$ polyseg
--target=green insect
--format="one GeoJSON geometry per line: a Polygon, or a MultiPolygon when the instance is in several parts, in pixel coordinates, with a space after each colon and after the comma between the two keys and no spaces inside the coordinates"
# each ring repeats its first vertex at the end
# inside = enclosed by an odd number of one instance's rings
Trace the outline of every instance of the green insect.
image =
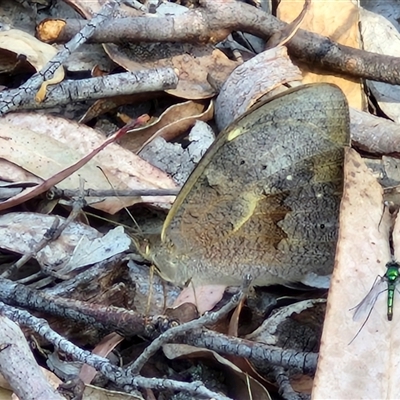
{"type": "Polygon", "coordinates": [[[367,315],[360,329],[350,343],[353,342],[366,323],[378,298],[383,292],[387,291],[387,317],[390,322],[393,316],[394,298],[395,290],[400,293],[400,292],[397,288],[397,284],[400,283],[400,264],[395,261],[391,261],[386,264],[386,273],[382,276],[377,276],[373,285],[368,293],[360,303],[350,310],[355,310],[353,317],[353,321],[358,321],[367,314],[367,315]]]}

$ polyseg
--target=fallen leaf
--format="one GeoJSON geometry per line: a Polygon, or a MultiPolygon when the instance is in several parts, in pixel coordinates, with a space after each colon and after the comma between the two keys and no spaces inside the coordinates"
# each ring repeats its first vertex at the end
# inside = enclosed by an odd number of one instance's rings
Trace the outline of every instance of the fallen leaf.
{"type": "Polygon", "coordinates": [[[124,233],[124,227],[119,226],[107,232],[104,236],[90,240],[87,236],[82,236],[76,246],[70,258],[64,264],[57,266],[57,274],[66,275],[75,270],[85,266],[97,263],[128,250],[131,243],[130,237],[124,233]]]}
{"type": "MultiPolygon", "coordinates": [[[[11,30],[0,31],[0,48],[8,50],[12,52],[17,52],[17,55],[21,55],[25,56],[28,62],[35,67],[36,71],[40,71],[57,53],[57,49],[51,45],[41,42],[33,36],[23,31],[16,29],[9,29],[11,30]]],[[[47,85],[61,82],[64,78],[64,71],[61,65],[55,72],[52,78],[42,83],[40,88],[36,95],[36,100],[40,102],[44,100],[46,93],[47,85]]]]}
{"type": "Polygon", "coordinates": [[[228,395],[234,399],[241,400],[250,400],[254,399],[261,400],[272,400],[266,389],[258,382],[254,379],[241,371],[238,367],[217,353],[213,351],[205,349],[199,349],[192,346],[181,344],[165,344],[163,347],[163,352],[169,359],[184,358],[189,358],[193,359],[204,358],[218,363],[218,365],[224,372],[227,377],[228,389],[228,395]]]}
{"type": "Polygon", "coordinates": [[[215,95],[215,89],[207,82],[207,75],[210,74],[215,79],[223,83],[238,65],[238,63],[229,59],[223,52],[210,45],[196,45],[185,43],[127,43],[123,47],[113,44],[108,44],[104,45],[106,52],[114,62],[131,72],[142,70],[148,68],[173,67],[179,71],[179,81],[175,89],[166,90],[166,92],[177,97],[193,100],[206,99],[215,95]]]}
{"type": "MultiPolygon", "coordinates": [[[[1,236],[0,248],[6,250],[21,254],[28,254],[35,249],[53,224],[55,218],[59,218],[62,224],[65,220],[63,217],[59,217],[35,213],[21,213],[7,213],[0,216],[0,238],[1,236]]],[[[97,230],[86,225],[72,221],[66,227],[58,239],[49,242],[47,246],[41,250],[35,255],[40,265],[45,266],[61,265],[68,262],[83,236],[90,242],[103,236],[97,230]]]]}
{"type": "MultiPolygon", "coordinates": [[[[113,332],[102,339],[96,346],[92,351],[92,355],[93,354],[103,357],[107,357],[112,350],[120,343],[125,339],[117,333],[113,332]]],[[[81,369],[79,374],[79,378],[86,384],[90,384],[93,379],[97,373],[96,369],[86,364],[84,364],[81,369]]]]}
{"type": "Polygon", "coordinates": [[[175,301],[173,307],[176,307],[182,304],[187,302],[195,304],[197,308],[200,315],[204,314],[205,312],[213,309],[218,302],[222,299],[226,286],[222,285],[212,285],[196,286],[194,289],[190,284],[189,287],[183,289],[175,301]]]}
{"type": "Polygon", "coordinates": [[[208,121],[213,117],[213,102],[207,104],[203,102],[187,101],[188,102],[179,103],[171,106],[166,110],[157,118],[148,125],[131,130],[127,135],[120,140],[121,146],[136,153],[141,151],[148,143],[156,137],[161,137],[167,141],[176,139],[195,124],[196,120],[208,121]]]}
{"type": "MultiPolygon", "coordinates": [[[[363,40],[363,47],[365,51],[397,57],[400,51],[400,34],[390,21],[382,16],[360,8],[360,27],[363,40]]],[[[367,80],[366,84],[377,102],[379,107],[388,117],[397,122],[400,122],[400,89],[397,85],[393,85],[381,82],[376,82],[367,80]]]]}
{"type": "Polygon", "coordinates": [[[225,82],[217,98],[215,106],[215,118],[219,131],[228,126],[234,120],[245,113],[254,103],[262,97],[283,84],[296,81],[300,82],[302,78],[299,68],[293,64],[288,55],[285,47],[276,47],[263,52],[254,57],[235,69],[225,82]]]}
{"type": "MultiPolygon", "coordinates": [[[[79,160],[105,142],[104,137],[93,129],[78,124],[58,117],[27,113],[6,114],[0,127],[0,139],[3,144],[0,149],[1,158],[12,161],[13,165],[17,164],[34,175],[47,180],[56,173],[72,164],[74,160],[79,160]]],[[[57,184],[59,189],[79,189],[79,176],[86,180],[86,188],[111,189],[109,181],[115,189],[176,188],[176,184],[164,173],[117,144],[111,144],[104,149],[86,166],[67,179],[57,184]],[[100,166],[108,178],[96,167],[100,166]]],[[[92,206],[112,214],[125,207],[141,202],[171,203],[172,197],[138,197],[120,198],[112,197],[92,206]]],[[[16,178],[2,174],[1,179],[12,180],[16,178]]],[[[21,180],[20,175],[16,174],[17,179],[21,180]]],[[[31,180],[30,175],[27,179],[31,180]]]]}
{"type": "MultiPolygon", "coordinates": [[[[310,7],[300,27],[302,29],[317,33],[330,38],[334,41],[347,46],[355,48],[360,48],[359,19],[359,11],[357,6],[350,0],[343,0],[341,1],[312,1],[310,7]]],[[[364,101],[364,93],[361,86],[360,79],[352,79],[348,76],[342,77],[337,74],[327,74],[326,71],[318,71],[311,67],[301,66],[303,77],[303,83],[324,82],[333,83],[339,86],[345,94],[350,106],[359,109],[363,109],[364,101]]],[[[279,4],[277,11],[278,18],[289,23],[293,21],[300,13],[303,7],[303,1],[282,0],[279,4]]]]}
{"type": "MultiPolygon", "coordinates": [[[[393,321],[388,321],[386,314],[387,293],[383,293],[378,299],[367,321],[360,331],[363,321],[357,322],[353,321],[354,310],[349,310],[354,307],[367,295],[377,276],[385,273],[385,265],[391,258],[389,246],[389,231],[390,221],[387,214],[382,218],[383,208],[382,189],[355,150],[351,149],[346,152],[344,191],[340,213],[340,226],[335,269],[333,273],[331,287],[328,298],[327,311],[321,342],[320,353],[313,391],[313,399],[374,399],[397,398],[400,391],[400,381],[397,371],[397,366],[400,362],[398,353],[394,350],[399,347],[400,307],[396,306],[396,294],[393,321]]],[[[400,239],[399,234],[400,227],[398,220],[395,227],[394,244],[396,256],[399,260],[400,239]]]]}

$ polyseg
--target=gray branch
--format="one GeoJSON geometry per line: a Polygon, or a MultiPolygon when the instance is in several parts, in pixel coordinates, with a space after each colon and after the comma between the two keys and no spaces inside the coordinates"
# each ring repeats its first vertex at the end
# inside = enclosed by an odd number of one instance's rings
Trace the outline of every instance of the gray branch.
{"type": "Polygon", "coordinates": [[[97,14],[67,43],[63,45],[63,49],[56,54],[56,56],[45,65],[42,70],[35,74],[15,91],[11,93],[7,92],[3,92],[0,96],[0,116],[8,112],[16,109],[29,100],[33,98],[36,91],[45,79],[49,79],[53,76],[55,72],[79,46],[86,42],[94,33],[97,28],[101,26],[112,14],[117,5],[119,5],[119,1],[115,0],[111,0],[106,2],[97,14]]]}
{"type": "Polygon", "coordinates": [[[203,329],[186,333],[185,335],[173,340],[176,343],[185,343],[196,347],[209,349],[224,355],[234,355],[242,357],[254,363],[266,363],[266,362],[287,368],[297,368],[301,370],[306,374],[315,373],[318,357],[318,353],[302,352],[291,350],[284,350],[277,347],[244,339],[238,338],[203,329]]]}
{"type": "MultiPolygon", "coordinates": [[[[46,97],[45,101],[39,103],[32,98],[20,105],[18,109],[41,109],[68,104],[75,102],[93,100],[121,95],[129,95],[137,93],[164,91],[164,90],[176,88],[178,81],[178,77],[172,68],[160,68],[156,69],[122,73],[88,79],[64,81],[57,85],[52,85],[47,88],[46,97]]],[[[9,91],[5,94],[9,97],[17,97],[22,87],[9,91]]],[[[2,104],[0,95],[0,106],[2,104]]]]}
{"type": "Polygon", "coordinates": [[[34,290],[23,285],[4,278],[0,278],[0,300],[9,305],[32,309],[68,319],[76,322],[85,324],[94,328],[101,330],[117,331],[130,336],[145,334],[146,323],[151,323],[150,319],[134,311],[118,307],[93,304],[73,299],[67,299],[60,297],[47,295],[41,291],[34,290]]]}
{"type": "Polygon", "coordinates": [[[52,387],[36,362],[21,330],[14,322],[4,316],[0,316],[0,371],[20,399],[29,400],[45,399],[66,400],[60,395],[52,387]]]}
{"type": "Polygon", "coordinates": [[[189,383],[176,381],[167,379],[147,378],[140,376],[133,376],[128,370],[116,366],[110,363],[108,359],[94,355],[90,352],[81,349],[52,330],[44,319],[37,318],[22,310],[17,309],[0,302],[0,314],[6,316],[10,319],[20,324],[28,327],[45,339],[54,345],[57,349],[62,351],[69,355],[75,360],[85,363],[91,366],[122,388],[127,389],[129,386],[134,388],[139,387],[161,390],[169,389],[179,391],[184,391],[199,398],[222,400],[230,400],[228,397],[221,395],[210,390],[205,387],[202,382],[193,382],[189,383]]]}
{"type": "Polygon", "coordinates": [[[201,328],[207,325],[215,323],[233,309],[234,309],[244,295],[243,292],[239,292],[238,294],[234,295],[228,303],[218,311],[203,315],[203,316],[197,319],[169,329],[153,341],[143,352],[129,368],[130,371],[134,374],[138,374],[149,358],[159,350],[163,344],[168,342],[192,330],[201,328]]]}

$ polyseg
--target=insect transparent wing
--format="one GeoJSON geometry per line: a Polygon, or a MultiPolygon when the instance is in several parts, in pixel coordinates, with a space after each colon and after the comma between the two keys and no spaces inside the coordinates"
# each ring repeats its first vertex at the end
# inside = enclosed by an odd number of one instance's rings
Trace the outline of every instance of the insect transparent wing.
{"type": "Polygon", "coordinates": [[[373,285],[368,293],[361,302],[350,310],[355,310],[353,317],[353,321],[358,321],[364,318],[369,316],[378,298],[381,293],[387,291],[387,281],[384,277],[378,276],[375,281],[373,285]]]}

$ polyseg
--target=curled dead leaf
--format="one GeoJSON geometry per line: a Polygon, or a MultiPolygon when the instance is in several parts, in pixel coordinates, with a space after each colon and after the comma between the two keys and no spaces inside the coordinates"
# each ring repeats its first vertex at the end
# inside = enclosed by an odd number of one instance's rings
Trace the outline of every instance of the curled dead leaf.
{"type": "MultiPolygon", "coordinates": [[[[4,31],[0,31],[0,48],[25,56],[28,62],[35,67],[36,71],[40,71],[57,53],[57,49],[50,45],[40,41],[33,36],[23,31],[16,29],[11,29],[4,31]]],[[[42,83],[40,88],[36,95],[36,100],[40,102],[44,100],[46,93],[47,86],[53,84],[61,82],[64,78],[64,73],[63,66],[57,69],[52,78],[42,83]]]]}

